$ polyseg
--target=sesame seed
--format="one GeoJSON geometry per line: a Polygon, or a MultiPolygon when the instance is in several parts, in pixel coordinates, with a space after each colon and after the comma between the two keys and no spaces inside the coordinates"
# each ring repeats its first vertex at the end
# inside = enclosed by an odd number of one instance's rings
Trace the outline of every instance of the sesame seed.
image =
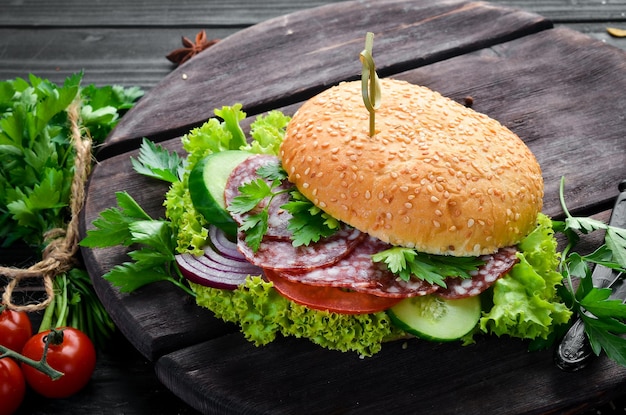
{"type": "Polygon", "coordinates": [[[439,228],[441,227],[441,225],[439,221],[433,220],[432,222],[434,227],[439,228]]]}
{"type": "Polygon", "coordinates": [[[404,205],[407,209],[411,209],[413,207],[412,203],[408,202],[404,203],[404,205]]]}
{"type": "Polygon", "coordinates": [[[474,219],[470,218],[469,220],[468,218],[467,224],[468,228],[469,228],[473,227],[475,223],[474,219]]]}
{"type": "Polygon", "coordinates": [[[309,183],[305,182],[302,184],[303,188],[308,189],[310,185],[309,183]]]}
{"type": "Polygon", "coordinates": [[[320,202],[319,205],[322,209],[323,208],[327,207],[326,203],[324,202],[320,202]]]}
{"type": "Polygon", "coordinates": [[[438,198],[435,196],[431,196],[430,201],[434,203],[438,203],[439,202],[439,198],[438,198]]]}

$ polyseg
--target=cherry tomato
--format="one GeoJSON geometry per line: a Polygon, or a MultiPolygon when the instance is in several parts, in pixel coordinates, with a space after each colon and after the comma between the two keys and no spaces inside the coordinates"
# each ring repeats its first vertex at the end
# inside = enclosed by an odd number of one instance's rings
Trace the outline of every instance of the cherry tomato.
{"type": "Polygon", "coordinates": [[[67,327],[55,330],[62,331],[62,338],[59,344],[54,339],[59,336],[49,330],[34,335],[25,345],[22,351],[23,355],[34,360],[40,360],[43,354],[45,343],[47,336],[54,336],[50,343],[47,356],[47,362],[53,368],[65,374],[61,378],[54,380],[31,366],[22,363],[22,370],[27,383],[34,390],[45,397],[54,398],[63,398],[71,396],[80,390],[88,383],[95,368],[96,360],[96,352],[93,344],[87,335],[76,329],[67,327]]]}
{"type": "Polygon", "coordinates": [[[273,283],[275,289],[284,296],[292,301],[313,309],[330,311],[345,314],[362,314],[378,312],[390,308],[403,299],[397,298],[381,297],[365,293],[344,290],[336,287],[322,286],[316,286],[290,281],[282,277],[274,271],[268,270],[264,270],[267,279],[273,283]]]}
{"type": "Polygon", "coordinates": [[[6,415],[13,414],[19,407],[24,399],[26,388],[24,377],[18,364],[13,359],[5,357],[0,359],[0,415],[6,415]]]}
{"type": "Polygon", "coordinates": [[[0,345],[4,346],[14,351],[20,352],[26,342],[32,335],[32,325],[27,313],[6,309],[0,313],[0,345]]]}

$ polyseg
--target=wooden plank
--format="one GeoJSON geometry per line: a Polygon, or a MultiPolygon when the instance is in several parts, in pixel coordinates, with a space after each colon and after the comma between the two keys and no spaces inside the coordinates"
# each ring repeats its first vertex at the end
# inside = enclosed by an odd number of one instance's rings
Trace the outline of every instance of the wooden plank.
{"type": "Polygon", "coordinates": [[[287,0],[256,1],[252,0],[221,1],[217,0],[181,0],[174,2],[167,0],[146,0],[127,2],[120,0],[115,0],[104,2],[87,2],[79,0],[64,0],[51,2],[44,0],[31,0],[20,2],[13,2],[3,5],[3,12],[0,16],[0,26],[6,27],[31,25],[53,27],[87,27],[96,26],[121,27],[126,26],[139,27],[143,26],[148,27],[160,26],[171,27],[180,26],[245,27],[265,20],[297,11],[337,2],[342,0],[300,0],[296,2],[287,0]],[[55,16],[54,20],[49,18],[55,16]]]}
{"type": "MultiPolygon", "coordinates": [[[[165,27],[182,26],[243,27],[296,11],[339,2],[341,0],[303,0],[296,2],[288,0],[257,1],[253,0],[222,1],[216,0],[184,0],[173,3],[168,0],[135,1],[113,0],[105,2],[86,2],[79,0],[61,0],[52,2],[44,0],[28,0],[20,2],[5,2],[0,19],[0,27],[22,27],[26,26],[49,27],[92,27],[96,26],[121,27],[126,26],[165,27]]],[[[572,0],[493,0],[492,3],[504,6],[516,7],[540,14],[556,22],[575,21],[625,21],[626,0],[596,1],[589,0],[576,2],[576,6],[572,6],[572,0]]]]}
{"type": "MultiPolygon", "coordinates": [[[[186,36],[192,38],[203,28],[191,27],[153,30],[130,28],[116,29],[90,28],[74,29],[70,28],[48,29],[0,29],[0,61],[0,79],[26,78],[31,73],[61,85],[69,75],[84,71],[83,84],[108,85],[138,86],[147,90],[153,87],[177,67],[166,59],[166,55],[171,51],[182,46],[181,37],[186,36]]],[[[222,39],[235,32],[236,28],[206,30],[209,39],[222,39]]]]}
{"type": "Polygon", "coordinates": [[[436,344],[418,340],[399,341],[385,344],[382,351],[370,358],[324,350],[302,339],[282,338],[262,348],[254,348],[236,333],[165,355],[155,363],[155,369],[159,379],[185,401],[205,414],[291,414],[295,413],[320,414],[341,413],[348,414],[405,413],[428,414],[525,414],[570,413],[590,408],[594,403],[610,400],[626,387],[626,370],[605,358],[595,360],[584,372],[568,373],[561,371],[553,365],[551,351],[529,353],[524,342],[506,338],[479,339],[476,344],[464,347],[456,343],[436,344]]]}
{"type": "MultiPolygon", "coordinates": [[[[40,30],[22,29],[0,29],[0,37],[3,41],[3,46],[0,50],[0,79],[13,79],[17,77],[27,77],[30,72],[60,85],[67,77],[79,71],[84,71],[83,84],[107,85],[138,86],[148,91],[174,70],[175,66],[165,59],[166,53],[181,46],[181,36],[193,37],[202,27],[182,27],[180,28],[151,28],[147,37],[145,29],[121,28],[115,29],[92,28],[88,29],[70,29],[64,28],[40,30]],[[68,48],[69,43],[74,47],[68,48]]],[[[596,23],[567,24],[567,26],[619,48],[626,49],[626,38],[614,38],[605,31],[608,24],[596,23]]],[[[207,30],[207,37],[222,39],[235,32],[236,28],[215,29],[211,28],[207,30]]]]}
{"type": "MultiPolygon", "coordinates": [[[[109,146],[141,137],[149,137],[159,140],[179,135],[206,120],[211,114],[206,110],[240,102],[250,115],[267,109],[305,99],[331,85],[347,79],[356,79],[361,70],[358,55],[363,48],[365,32],[372,31],[378,34],[375,49],[378,71],[381,76],[442,60],[551,27],[550,23],[539,16],[511,9],[504,9],[481,3],[469,3],[465,1],[449,1],[441,2],[396,0],[383,3],[369,1],[340,3],[333,7],[324,7],[265,22],[235,34],[207,50],[173,72],[136,105],[120,122],[106,141],[109,146]],[[259,75],[263,77],[264,83],[258,82],[259,75]],[[452,26],[456,30],[441,30],[452,26]],[[321,28],[316,22],[325,22],[321,28]]],[[[111,152],[104,146],[99,156],[111,152]]]]}

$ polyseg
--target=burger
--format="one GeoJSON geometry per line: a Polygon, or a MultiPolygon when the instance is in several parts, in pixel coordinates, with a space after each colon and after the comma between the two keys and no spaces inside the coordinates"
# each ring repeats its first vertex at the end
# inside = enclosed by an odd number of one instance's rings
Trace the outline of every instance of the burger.
{"type": "MultiPolygon", "coordinates": [[[[193,278],[200,273],[188,253],[179,262],[197,295],[197,302],[225,320],[239,324],[246,338],[260,346],[281,335],[304,337],[327,348],[370,355],[380,350],[384,342],[413,336],[438,341],[460,340],[469,343],[477,333],[513,336],[528,339],[547,338],[557,325],[568,322],[571,313],[556,295],[562,277],[555,270],[559,259],[550,219],[541,213],[544,188],[540,166],[528,147],[517,135],[495,120],[427,88],[398,80],[381,78],[382,102],[375,114],[375,131],[369,131],[370,112],[364,107],[360,81],[339,83],[305,102],[291,118],[271,114],[252,125],[251,140],[194,156],[188,183],[195,211],[201,212],[208,228],[224,234],[211,239],[210,250],[241,264],[240,280],[231,284],[215,284],[216,278],[193,278]],[[222,179],[212,175],[218,168],[205,166],[203,161],[223,152],[233,166],[221,170],[222,179]],[[283,122],[270,133],[266,125],[270,119],[283,122]],[[222,194],[217,203],[205,194],[222,194]],[[270,146],[268,134],[278,137],[270,146]]],[[[187,144],[205,133],[198,129],[185,138],[187,144]]],[[[235,117],[222,117],[231,130],[235,117]]]]}
{"type": "Polygon", "coordinates": [[[395,80],[383,79],[384,103],[376,113],[376,133],[371,137],[367,130],[369,115],[362,102],[359,82],[348,82],[327,90],[306,102],[289,123],[279,156],[290,180],[307,199],[333,217],[385,242],[436,255],[471,256],[494,253],[500,248],[518,244],[536,225],[537,216],[542,207],[543,183],[540,166],[531,152],[520,138],[496,121],[426,88],[395,80]]]}

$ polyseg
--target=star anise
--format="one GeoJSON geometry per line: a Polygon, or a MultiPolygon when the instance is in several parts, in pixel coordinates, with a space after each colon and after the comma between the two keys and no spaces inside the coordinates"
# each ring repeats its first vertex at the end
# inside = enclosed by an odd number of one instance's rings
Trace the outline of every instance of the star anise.
{"type": "Polygon", "coordinates": [[[182,38],[182,43],[184,47],[175,50],[169,53],[166,58],[175,64],[180,65],[199,53],[218,42],[219,39],[207,40],[206,32],[202,30],[195,36],[195,42],[184,36],[182,38]]]}

